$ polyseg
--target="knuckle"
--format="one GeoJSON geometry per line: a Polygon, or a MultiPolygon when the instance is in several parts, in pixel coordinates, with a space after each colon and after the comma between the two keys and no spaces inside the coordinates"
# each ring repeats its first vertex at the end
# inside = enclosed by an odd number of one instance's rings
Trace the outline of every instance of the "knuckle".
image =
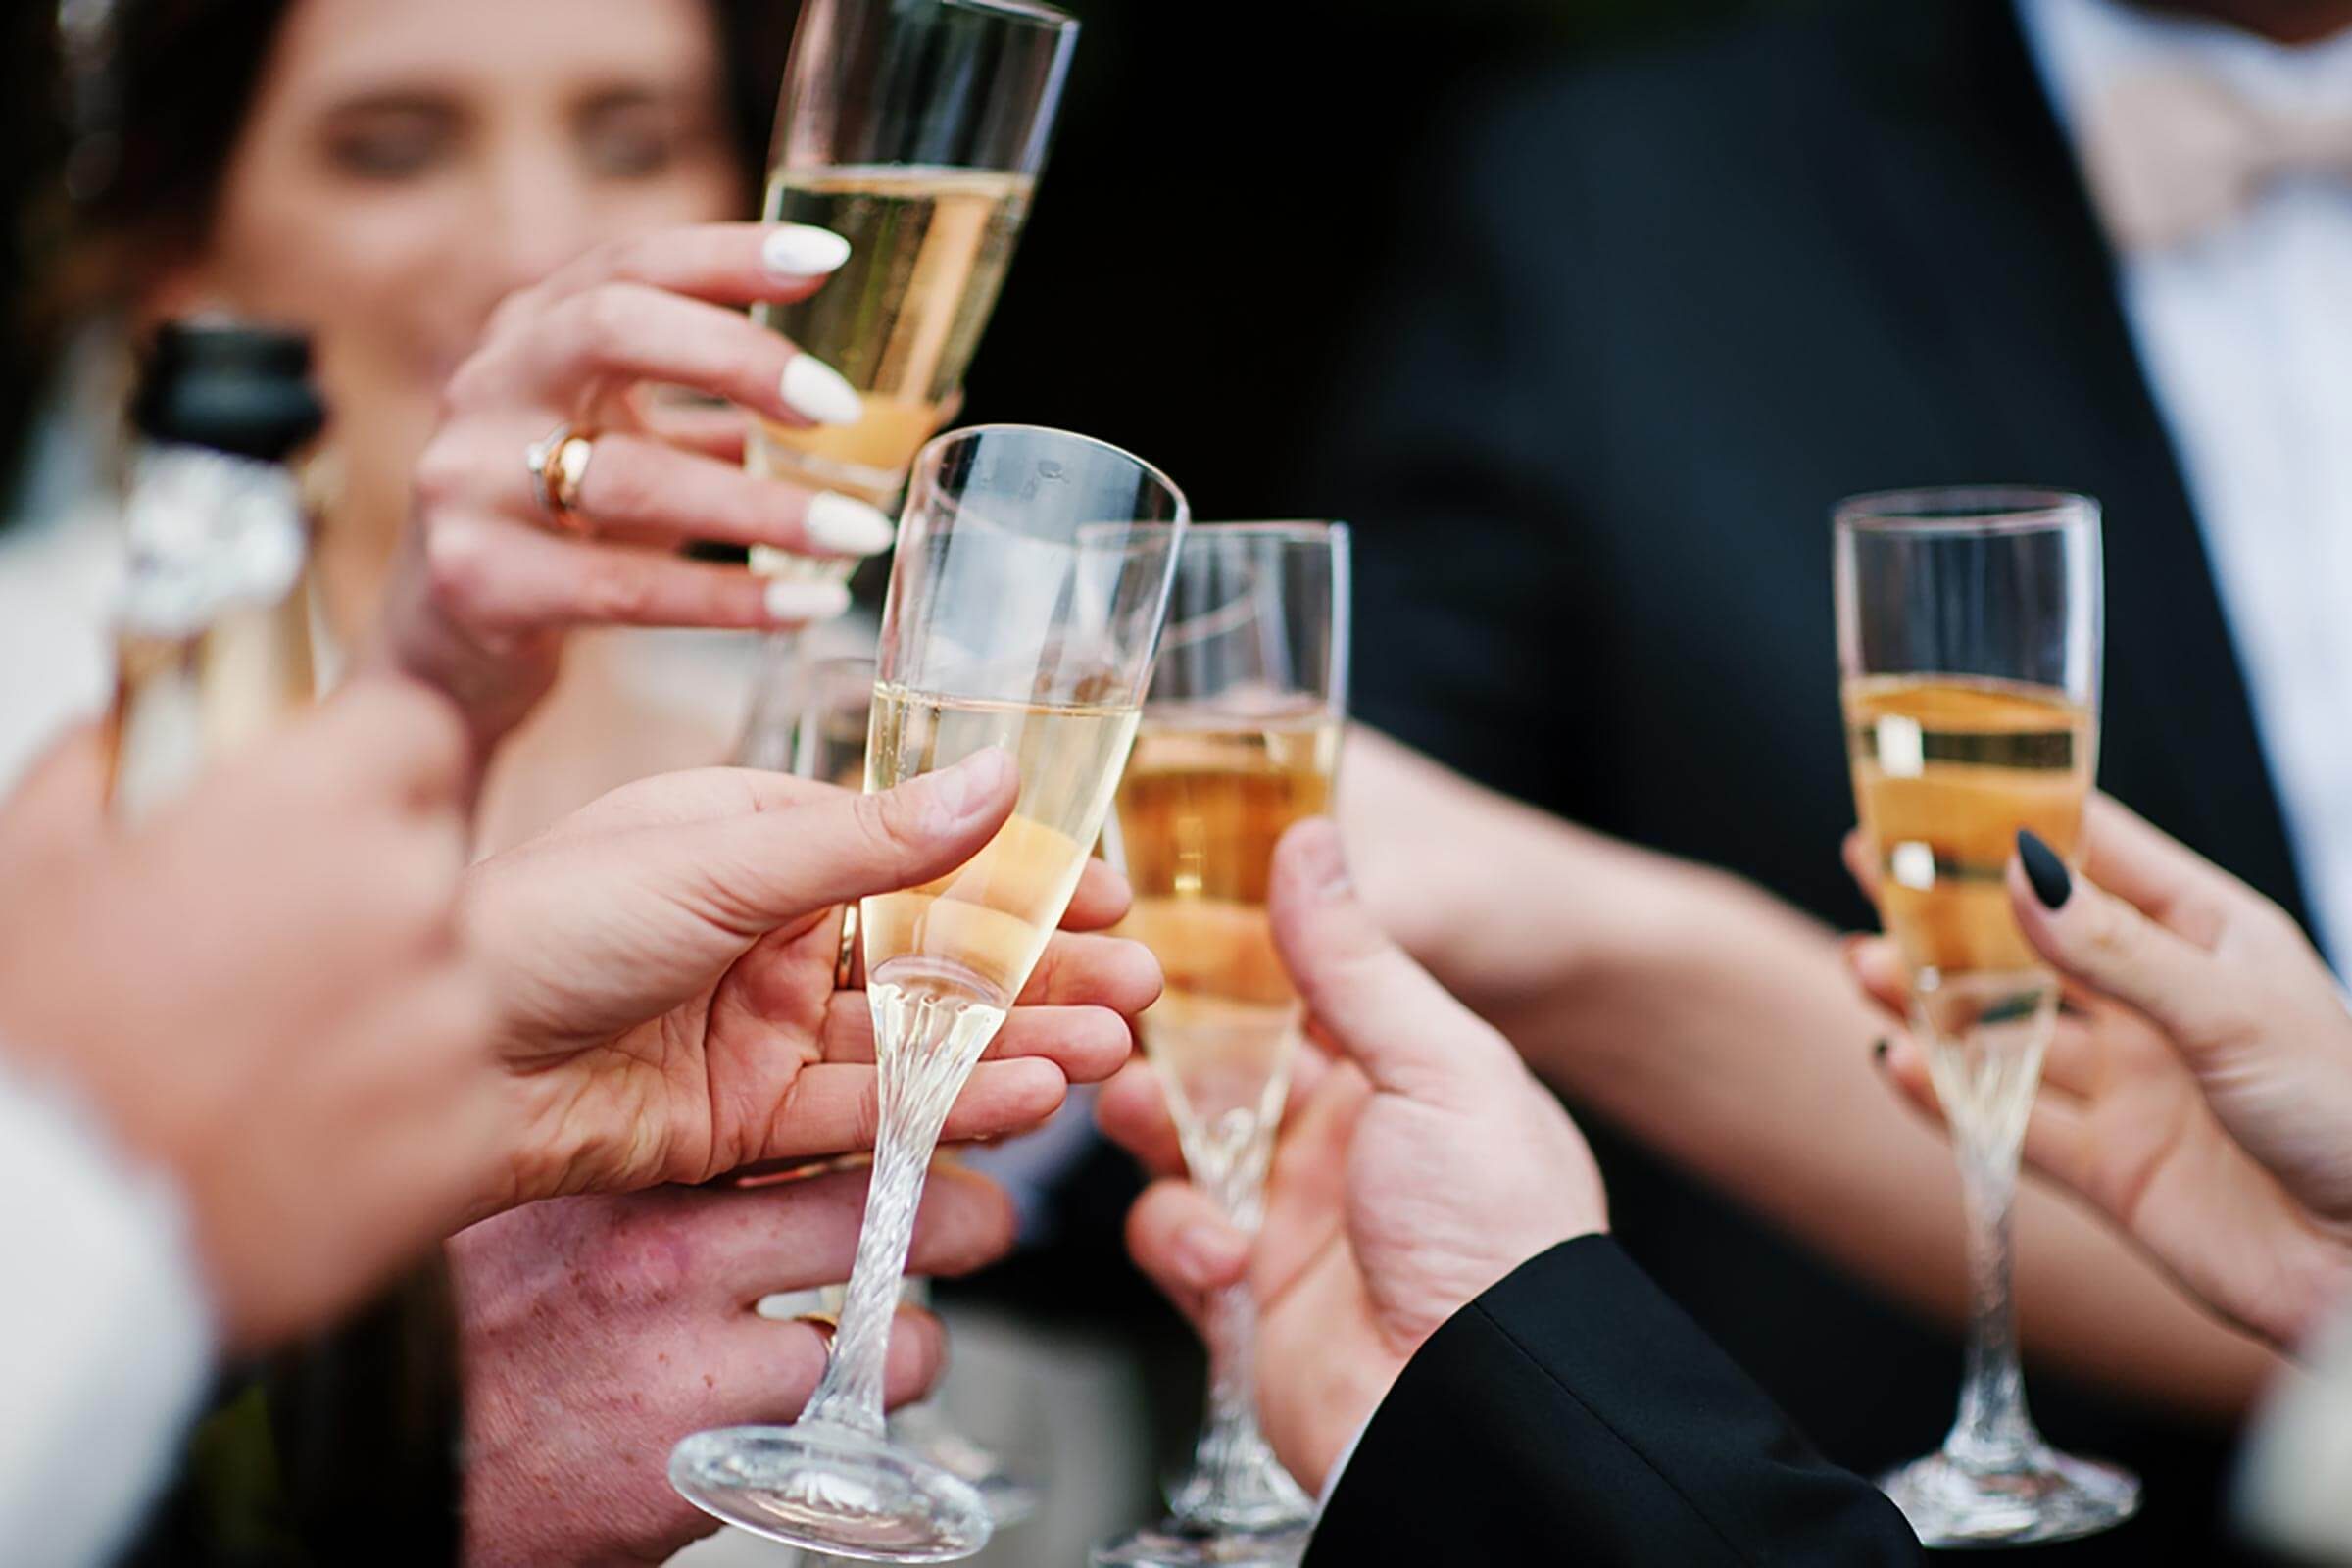
{"type": "Polygon", "coordinates": [[[2137,932],[2132,922],[2113,901],[2102,901],[2084,938],[2084,955],[2101,967],[2118,968],[2130,965],[2138,952],[2137,932]]]}
{"type": "Polygon", "coordinates": [[[487,336],[479,346],[462,362],[440,390],[436,406],[440,422],[446,424],[460,418],[469,410],[496,403],[495,384],[498,378],[498,351],[503,339],[487,336]]]}
{"type": "Polygon", "coordinates": [[[568,309],[578,340],[599,357],[611,357],[631,339],[633,327],[644,318],[643,288],[625,283],[604,283],[582,293],[568,309]]]}
{"type": "MultiPolygon", "coordinates": [[[[435,435],[420,455],[413,473],[413,495],[419,514],[429,528],[436,516],[466,496],[473,477],[471,461],[464,443],[446,428],[435,435]]],[[[458,376],[464,377],[468,371],[461,369],[458,376]]]]}
{"type": "Polygon", "coordinates": [[[470,621],[484,618],[491,607],[496,569],[494,542],[485,529],[468,521],[450,520],[426,530],[423,545],[427,590],[433,602],[458,619],[470,621]]]}
{"type": "Polygon", "coordinates": [[[495,341],[514,335],[532,317],[545,307],[545,293],[539,285],[529,285],[511,292],[494,307],[485,327],[485,341],[495,341]]]}
{"type": "Polygon", "coordinates": [[[859,1092],[853,1111],[854,1147],[860,1150],[870,1149],[877,1143],[881,1124],[879,1078],[870,1076],[859,1092]]]}
{"type": "Polygon", "coordinates": [[[664,487],[647,472],[646,453],[615,438],[600,442],[595,462],[589,467],[581,504],[605,521],[626,523],[658,514],[664,487]]]}
{"type": "Polygon", "coordinates": [[[593,621],[625,624],[640,623],[652,618],[659,601],[639,563],[622,557],[598,560],[579,581],[578,604],[581,614],[593,621]]]}
{"type": "Polygon", "coordinates": [[[642,235],[612,240],[596,248],[590,255],[585,265],[591,275],[607,279],[643,277],[660,266],[664,248],[663,241],[654,236],[642,235]]]}
{"type": "Polygon", "coordinates": [[[916,808],[898,791],[855,797],[852,815],[869,858],[894,865],[914,856],[921,838],[916,808]]]}

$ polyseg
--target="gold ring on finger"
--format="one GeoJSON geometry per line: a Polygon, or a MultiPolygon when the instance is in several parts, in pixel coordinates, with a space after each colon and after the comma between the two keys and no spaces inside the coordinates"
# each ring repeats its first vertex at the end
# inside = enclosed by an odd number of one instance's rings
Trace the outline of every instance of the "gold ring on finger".
{"type": "Polygon", "coordinates": [[[826,1312],[812,1312],[799,1315],[792,1320],[808,1326],[817,1332],[829,1353],[838,1335],[839,1323],[838,1314],[826,1312]]]}
{"type": "Polygon", "coordinates": [[[581,536],[589,531],[577,506],[594,454],[593,439],[576,433],[567,420],[528,447],[525,460],[535,499],[548,525],[560,531],[581,536]]]}

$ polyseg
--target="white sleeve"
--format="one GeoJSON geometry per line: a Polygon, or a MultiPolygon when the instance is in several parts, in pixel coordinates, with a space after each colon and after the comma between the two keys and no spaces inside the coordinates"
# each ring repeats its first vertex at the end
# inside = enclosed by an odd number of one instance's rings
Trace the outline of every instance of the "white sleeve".
{"type": "Polygon", "coordinates": [[[169,1480],[180,1441],[205,1392],[215,1331],[183,1202],[172,1182],[136,1167],[113,1146],[101,1125],[69,1095],[20,1076],[0,1054],[0,1533],[7,1560],[71,1568],[104,1563],[125,1546],[140,1516],[169,1480]]]}
{"type": "Polygon", "coordinates": [[[1316,1508],[1318,1515],[1328,1506],[1348,1466],[1361,1443],[1373,1417],[1368,1415],[1358,1426],[1340,1455],[1328,1472],[1316,1500],[1316,1508]]]}

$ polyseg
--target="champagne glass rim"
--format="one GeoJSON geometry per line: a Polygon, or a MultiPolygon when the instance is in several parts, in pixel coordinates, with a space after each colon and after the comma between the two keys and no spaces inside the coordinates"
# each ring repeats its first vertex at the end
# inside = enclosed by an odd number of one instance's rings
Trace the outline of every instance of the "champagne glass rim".
{"type": "Polygon", "coordinates": [[[1107,441],[1057,427],[1009,421],[957,427],[935,436],[920,450],[912,466],[917,471],[928,466],[937,454],[968,439],[993,434],[1046,435],[1073,443],[1124,460],[1134,466],[1174,501],[1176,512],[1174,519],[1136,519],[1124,522],[1109,518],[1102,519],[1104,524],[1142,528],[1154,526],[1169,527],[1190,523],[1190,505],[1185,493],[1162,468],[1129,450],[1107,441]]]}
{"type": "Polygon", "coordinates": [[[975,12],[1001,19],[1010,24],[1034,26],[1041,30],[1069,30],[1079,26],[1078,19],[1063,10],[1032,0],[936,0],[942,9],[975,12]]]}
{"type": "MultiPolygon", "coordinates": [[[[1306,544],[1320,543],[1349,537],[1349,525],[1340,520],[1298,519],[1232,521],[1192,519],[1187,524],[1187,548],[1218,539],[1275,539],[1306,544]]],[[[1172,525],[1165,523],[1139,524],[1143,528],[1165,528],[1172,525]]]]}
{"type": "Polygon", "coordinates": [[[877,667],[879,662],[878,654],[837,654],[808,661],[803,668],[808,673],[845,671],[859,667],[870,669],[877,667]]]}
{"type": "Polygon", "coordinates": [[[2095,499],[2081,493],[2030,486],[1975,485],[1967,486],[1906,488],[1866,493],[1841,500],[1833,512],[1835,527],[1851,532],[1926,535],[1991,536],[2029,533],[2093,525],[2101,511],[2095,499]]]}

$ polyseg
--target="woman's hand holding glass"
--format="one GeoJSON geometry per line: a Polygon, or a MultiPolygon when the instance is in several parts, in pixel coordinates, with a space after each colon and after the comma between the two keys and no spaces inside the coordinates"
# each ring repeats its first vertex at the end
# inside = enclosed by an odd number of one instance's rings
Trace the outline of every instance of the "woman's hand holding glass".
{"type": "Polygon", "coordinates": [[[763,580],[743,565],[684,559],[684,544],[710,541],[837,558],[867,556],[890,546],[891,521],[862,501],[747,474],[741,466],[745,413],[792,429],[856,421],[862,401],[836,371],[747,318],[741,307],[808,298],[848,256],[848,243],[826,230],[798,225],[738,223],[679,227],[602,247],[505,301],[445,391],[441,422],[416,472],[413,523],[388,605],[384,657],[453,693],[467,710],[478,748],[486,752],[552,684],[563,631],[595,623],[776,629],[830,617],[848,606],[839,582],[763,580]],[[662,407],[648,393],[665,386],[722,401],[728,410],[662,407]],[[551,470],[544,487],[533,479],[534,445],[551,470]]]}
{"type": "MultiPolygon", "coordinates": [[[[2084,874],[2069,877],[2053,859],[2032,877],[2023,855],[2008,867],[2009,900],[2028,942],[2065,979],[2067,1004],[2050,1045],[2024,1148],[2025,1161],[2109,1217],[2212,1308],[2282,1347],[2302,1341],[2352,1278],[2352,1024],[2339,984],[2288,915],[2252,889],[2103,796],[2086,812],[2084,874]]],[[[1853,942],[1849,960],[1866,991],[1899,1016],[1906,1003],[1901,961],[1884,938],[1853,942]]],[[[1923,1055],[1904,1038],[1885,1054],[1889,1076],[1918,1107],[1938,1115],[1923,1055]]],[[[1870,866],[1849,848],[1848,860],[1871,891],[1870,866]]]]}

